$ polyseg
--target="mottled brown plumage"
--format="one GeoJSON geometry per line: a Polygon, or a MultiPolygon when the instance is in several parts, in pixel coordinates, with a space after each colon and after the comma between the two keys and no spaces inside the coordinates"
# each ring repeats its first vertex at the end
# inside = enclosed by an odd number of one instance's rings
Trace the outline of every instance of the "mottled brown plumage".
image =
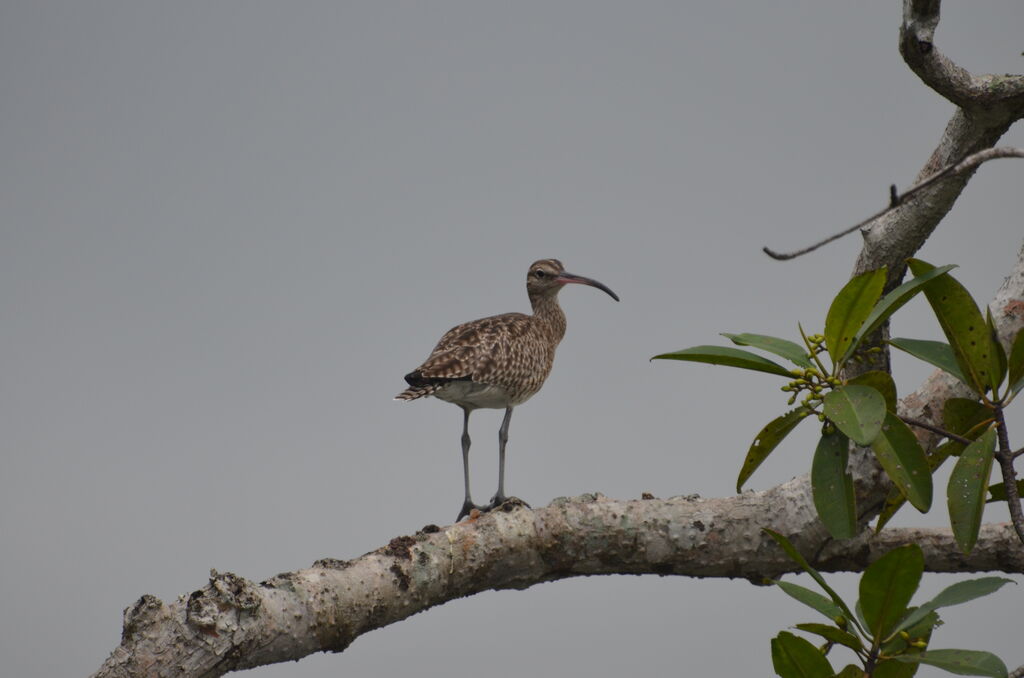
{"type": "Polygon", "coordinates": [[[527,274],[527,291],[534,314],[511,313],[483,318],[454,327],[443,336],[424,363],[405,377],[409,387],[397,396],[397,400],[412,400],[431,395],[460,406],[464,412],[463,450],[466,494],[459,520],[475,506],[470,499],[468,465],[468,419],[471,411],[478,408],[505,408],[506,413],[499,435],[499,487],[488,508],[493,508],[504,501],[504,450],[512,408],[524,402],[538,392],[551,371],[556,349],[566,331],[566,318],[556,299],[559,291],[567,283],[587,284],[601,289],[618,301],[617,296],[608,288],[595,280],[567,273],[558,259],[543,259],[532,264],[527,274]]]}

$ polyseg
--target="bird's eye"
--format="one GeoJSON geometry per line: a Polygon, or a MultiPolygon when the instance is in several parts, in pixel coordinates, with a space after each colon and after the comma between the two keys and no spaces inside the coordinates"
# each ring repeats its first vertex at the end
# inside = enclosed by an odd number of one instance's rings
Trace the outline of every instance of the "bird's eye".
{"type": "Polygon", "coordinates": [[[544,278],[546,273],[542,270],[536,270],[535,272],[534,270],[534,275],[538,278],[544,278]]]}

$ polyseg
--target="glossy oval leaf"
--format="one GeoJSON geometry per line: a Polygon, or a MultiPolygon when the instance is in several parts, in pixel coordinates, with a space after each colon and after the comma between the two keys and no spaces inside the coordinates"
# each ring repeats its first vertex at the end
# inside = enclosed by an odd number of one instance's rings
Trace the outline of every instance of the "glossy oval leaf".
{"type": "Polygon", "coordinates": [[[896,412],[898,402],[897,391],[894,380],[889,373],[878,370],[872,370],[861,374],[848,380],[847,384],[868,386],[873,388],[881,393],[885,401],[887,411],[896,412]]]}
{"type": "Polygon", "coordinates": [[[871,446],[877,459],[896,486],[919,511],[926,512],[930,509],[933,495],[933,488],[931,470],[923,450],[910,428],[894,414],[888,412],[885,416],[884,424],[879,434],[871,446]]]}
{"type": "Polygon", "coordinates": [[[749,346],[767,351],[784,358],[803,368],[812,368],[813,364],[809,358],[805,348],[798,344],[789,340],[766,335],[747,333],[737,334],[721,333],[721,335],[742,346],[749,346]]]}
{"type": "Polygon", "coordinates": [[[824,616],[833,621],[844,614],[841,608],[834,603],[828,598],[814,591],[800,585],[791,582],[780,580],[771,581],[791,597],[824,615],[824,616]]]}
{"type": "Polygon", "coordinates": [[[859,589],[860,593],[859,603],[872,640],[878,644],[884,639],[904,616],[911,599],[919,586],[924,567],[924,558],[919,546],[911,544],[893,549],[868,566],[861,578],[859,589]]]}
{"type": "Polygon", "coordinates": [[[738,476],[736,490],[740,493],[744,484],[761,464],[778,445],[811,411],[805,407],[799,407],[770,421],[756,436],[749,449],[738,476]]]}
{"type": "Polygon", "coordinates": [[[896,627],[895,631],[908,629],[916,624],[936,609],[962,604],[995,592],[1008,583],[1017,583],[1010,579],[1001,577],[984,577],[957,582],[946,588],[936,596],[913,611],[896,627]]]}
{"type": "Polygon", "coordinates": [[[815,646],[805,639],[788,632],[782,631],[771,642],[772,661],[776,674],[784,678],[832,678],[834,674],[832,667],[826,658],[815,646]]]}
{"type": "Polygon", "coordinates": [[[925,650],[919,654],[899,655],[893,658],[898,661],[910,663],[920,663],[937,667],[958,675],[979,676],[988,676],[994,678],[1006,678],[1008,674],[1005,664],[994,654],[982,651],[951,649],[925,650]]]}
{"type": "Polygon", "coordinates": [[[651,360],[660,359],[667,359],[696,362],[718,365],[723,365],[750,370],[770,373],[789,378],[793,378],[791,371],[779,364],[751,352],[733,348],[707,345],[702,345],[674,352],[654,356],[651,360]]]}
{"type": "MultiPolygon", "coordinates": [[[[949,274],[937,278],[924,288],[925,295],[952,349],[961,372],[969,379],[968,384],[981,394],[988,388],[996,389],[1001,379],[998,356],[985,320],[975,301],[964,287],[949,274]]],[[[907,264],[915,275],[921,275],[935,269],[932,265],[917,259],[910,259],[907,264]]]]}
{"type": "Polygon", "coordinates": [[[884,267],[854,277],[844,286],[834,299],[827,314],[824,331],[825,344],[835,365],[842,365],[842,358],[852,344],[855,336],[864,324],[881,295],[886,279],[886,270],[884,267]]]}
{"type": "Polygon", "coordinates": [[[894,338],[887,341],[890,345],[933,365],[952,375],[968,386],[972,385],[960,368],[953,351],[949,344],[937,341],[902,338],[894,338]]]}
{"type": "Polygon", "coordinates": [[[856,651],[863,649],[863,644],[859,637],[832,625],[816,623],[802,623],[795,626],[797,629],[820,636],[830,642],[842,645],[850,648],[856,651]]]}
{"type": "Polygon", "coordinates": [[[840,672],[835,675],[835,678],[864,678],[865,674],[861,668],[855,665],[849,664],[843,668],[840,672]]]}
{"type": "Polygon", "coordinates": [[[994,426],[990,426],[983,434],[964,449],[951,474],[947,490],[947,498],[952,530],[958,545],[965,554],[970,553],[977,539],[983,514],[986,496],[990,478],[996,439],[996,431],[994,426]]]}
{"type": "Polygon", "coordinates": [[[869,445],[878,436],[885,418],[886,406],[884,398],[876,389],[861,385],[846,385],[830,391],[823,399],[824,413],[837,427],[858,445],[869,445]]]}
{"type": "Polygon", "coordinates": [[[1009,384],[1012,391],[1016,392],[1024,387],[1024,330],[1019,330],[1013,342],[1007,359],[1008,365],[1009,384]]]}
{"type": "Polygon", "coordinates": [[[857,534],[857,517],[852,476],[847,469],[849,440],[846,435],[839,431],[821,436],[814,455],[811,470],[812,496],[819,517],[831,535],[837,539],[849,539],[857,534]]]}
{"type": "Polygon", "coordinates": [[[888,293],[877,303],[854,338],[843,357],[843,362],[849,359],[865,337],[873,332],[892,315],[921,291],[926,284],[956,267],[956,265],[945,265],[931,270],[924,274],[905,282],[888,293]]]}

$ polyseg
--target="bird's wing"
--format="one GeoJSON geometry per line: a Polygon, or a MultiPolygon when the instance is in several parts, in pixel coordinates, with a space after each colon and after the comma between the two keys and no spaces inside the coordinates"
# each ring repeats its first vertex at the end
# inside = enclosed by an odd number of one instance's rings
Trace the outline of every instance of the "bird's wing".
{"type": "Polygon", "coordinates": [[[454,327],[443,336],[425,362],[416,370],[425,379],[469,379],[484,383],[494,383],[494,376],[506,359],[510,344],[529,328],[529,316],[518,313],[510,313],[477,320],[454,327]]]}

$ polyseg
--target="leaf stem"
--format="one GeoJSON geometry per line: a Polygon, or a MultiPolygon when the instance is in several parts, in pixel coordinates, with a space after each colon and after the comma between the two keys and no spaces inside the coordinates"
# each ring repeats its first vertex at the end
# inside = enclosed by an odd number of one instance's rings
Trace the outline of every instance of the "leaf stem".
{"type": "Polygon", "coordinates": [[[808,351],[810,357],[818,367],[823,377],[831,374],[824,366],[818,357],[800,323],[797,324],[803,341],[808,351]]]}

